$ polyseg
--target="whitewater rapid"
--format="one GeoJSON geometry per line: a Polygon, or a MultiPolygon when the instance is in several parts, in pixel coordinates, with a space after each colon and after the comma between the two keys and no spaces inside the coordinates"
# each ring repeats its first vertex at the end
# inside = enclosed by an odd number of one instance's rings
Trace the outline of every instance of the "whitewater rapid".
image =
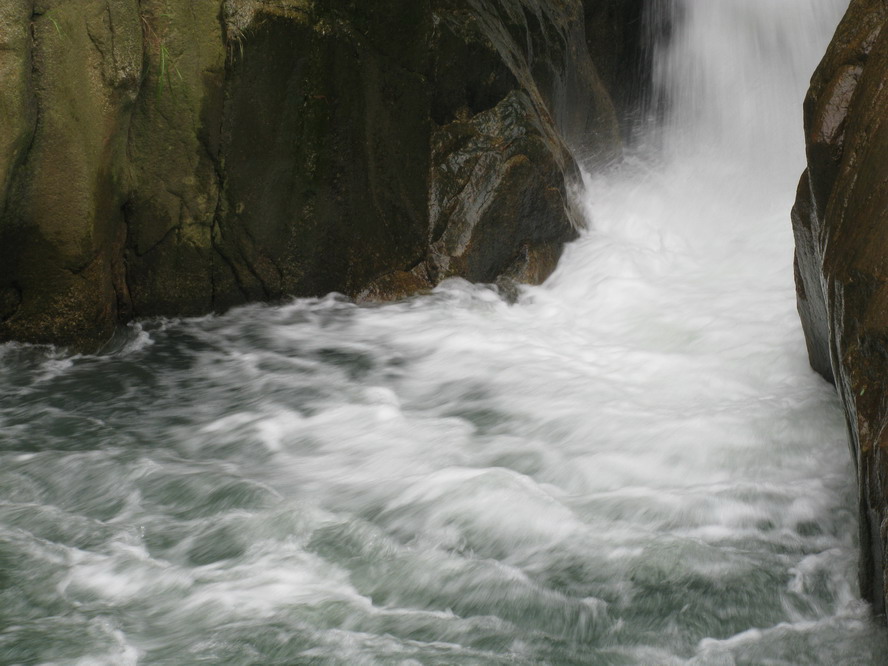
{"type": "Polygon", "coordinates": [[[509,305],[491,288],[451,280],[429,294],[391,305],[358,307],[334,296],[236,310],[223,316],[132,325],[102,356],[80,356],[20,345],[0,346],[0,663],[105,664],[882,664],[888,641],[857,594],[856,493],[843,422],[833,390],[809,369],[795,307],[789,210],[804,160],[799,109],[807,81],[843,10],[840,0],[685,0],[669,45],[660,47],[656,76],[669,102],[660,131],[645,135],[623,165],[587,179],[580,197],[590,228],[568,248],[554,276],[509,305]]]}

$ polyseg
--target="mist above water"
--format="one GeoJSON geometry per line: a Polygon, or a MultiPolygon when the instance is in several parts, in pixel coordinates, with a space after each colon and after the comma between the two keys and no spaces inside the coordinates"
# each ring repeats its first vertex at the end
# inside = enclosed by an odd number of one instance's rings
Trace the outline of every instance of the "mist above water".
{"type": "Polygon", "coordinates": [[[105,356],[73,357],[15,345],[0,348],[0,660],[8,663],[629,664],[877,664],[888,645],[856,591],[856,494],[841,415],[833,391],[809,369],[795,309],[788,210],[804,162],[799,110],[806,83],[844,7],[834,0],[685,0],[672,40],[659,55],[657,77],[669,101],[667,121],[617,171],[589,178],[582,198],[591,229],[567,250],[556,275],[509,306],[491,289],[451,280],[427,296],[379,307],[357,307],[334,297],[239,309],[223,317],[143,323],[105,356]]]}

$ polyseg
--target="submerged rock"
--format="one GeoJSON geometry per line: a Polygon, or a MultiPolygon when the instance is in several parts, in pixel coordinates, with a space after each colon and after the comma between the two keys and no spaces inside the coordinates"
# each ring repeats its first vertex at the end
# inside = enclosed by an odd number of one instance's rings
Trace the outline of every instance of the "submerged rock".
{"type": "Polygon", "coordinates": [[[796,245],[796,278],[799,308],[813,368],[835,383],[846,413],[859,484],[861,521],[861,592],[883,613],[888,592],[885,573],[888,568],[888,350],[888,161],[888,89],[884,84],[888,63],[888,30],[884,30],[888,9],[882,0],[853,0],[824,58],[816,72],[805,103],[805,125],[809,167],[801,179],[793,216],[796,245]]]}
{"type": "MultiPolygon", "coordinates": [[[[0,102],[5,126],[0,138],[0,338],[95,347],[120,323],[139,316],[200,314],[251,301],[339,292],[368,299],[398,298],[454,275],[486,282],[500,277],[537,283],[551,273],[563,243],[577,235],[570,191],[578,179],[577,156],[599,165],[619,156],[620,140],[615,108],[591,58],[587,38],[640,29],[632,24],[601,27],[583,11],[584,1],[500,0],[238,0],[58,0],[52,3],[6,3],[0,10],[0,102]]],[[[592,38],[597,63],[612,63],[605,37],[592,38]]],[[[629,36],[613,46],[625,50],[629,36]]]]}

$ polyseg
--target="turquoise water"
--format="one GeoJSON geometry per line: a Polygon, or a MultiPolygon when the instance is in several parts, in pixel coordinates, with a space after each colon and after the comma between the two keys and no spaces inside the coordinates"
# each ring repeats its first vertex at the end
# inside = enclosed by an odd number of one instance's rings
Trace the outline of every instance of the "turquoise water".
{"type": "Polygon", "coordinates": [[[794,306],[788,209],[803,159],[798,137],[789,139],[805,82],[840,12],[839,2],[689,2],[674,43],[661,53],[661,82],[675,97],[665,133],[612,173],[589,178],[581,196],[591,227],[567,252],[554,278],[509,305],[491,288],[450,281],[427,296],[381,307],[357,307],[336,297],[238,309],[224,316],[144,322],[124,330],[101,355],[86,356],[11,344],[0,347],[0,664],[884,664],[888,638],[857,594],[856,493],[843,422],[833,390],[809,370],[794,306]],[[742,110],[721,84],[726,76],[745,92],[742,110]],[[749,74],[771,62],[768,78],[749,74]]]}

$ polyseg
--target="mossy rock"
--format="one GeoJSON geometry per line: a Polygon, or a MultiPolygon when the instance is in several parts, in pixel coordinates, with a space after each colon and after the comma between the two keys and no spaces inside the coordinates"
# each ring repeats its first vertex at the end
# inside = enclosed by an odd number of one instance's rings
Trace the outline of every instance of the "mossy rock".
{"type": "Polygon", "coordinates": [[[613,105],[588,53],[582,0],[377,0],[52,0],[30,9],[14,2],[0,9],[0,72],[7,83],[0,94],[5,131],[0,139],[0,340],[16,339],[95,348],[122,322],[141,316],[200,314],[251,301],[338,292],[384,299],[402,297],[412,284],[419,291],[450,275],[491,282],[502,276],[541,282],[553,268],[562,244],[575,237],[578,222],[569,195],[578,178],[577,157],[597,166],[618,159],[621,141],[613,105]]]}

